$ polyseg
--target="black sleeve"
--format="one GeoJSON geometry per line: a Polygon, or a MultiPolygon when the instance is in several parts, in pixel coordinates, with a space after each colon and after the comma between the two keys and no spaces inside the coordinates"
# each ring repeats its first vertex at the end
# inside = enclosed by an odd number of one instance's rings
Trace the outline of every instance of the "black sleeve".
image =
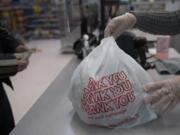
{"type": "Polygon", "coordinates": [[[14,37],[12,34],[5,29],[1,27],[0,28],[0,37],[1,43],[5,54],[6,53],[14,53],[17,46],[21,45],[23,43],[15,38],[14,37]]]}
{"type": "Polygon", "coordinates": [[[7,59],[15,59],[15,56],[12,54],[6,54],[0,53],[0,60],[7,59]]]}
{"type": "MultiPolygon", "coordinates": [[[[21,42],[20,42],[16,39],[5,29],[1,27],[0,28],[0,62],[1,60],[14,59],[15,61],[15,58],[14,54],[17,46],[21,45],[21,42]]],[[[17,72],[17,65],[12,65],[7,66],[0,66],[0,78],[6,78],[10,76],[15,75],[17,72]]]]}

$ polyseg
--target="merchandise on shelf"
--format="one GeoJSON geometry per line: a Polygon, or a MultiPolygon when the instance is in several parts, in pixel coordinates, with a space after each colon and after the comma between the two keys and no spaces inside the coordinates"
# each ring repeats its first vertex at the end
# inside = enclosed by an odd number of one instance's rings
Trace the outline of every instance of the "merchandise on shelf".
{"type": "Polygon", "coordinates": [[[26,39],[39,38],[59,38],[61,33],[60,32],[60,20],[58,14],[59,13],[57,5],[54,5],[50,4],[49,0],[39,0],[35,2],[37,4],[28,5],[27,7],[27,3],[25,4],[12,5],[13,2],[16,3],[19,1],[14,1],[13,0],[8,2],[2,3],[0,5],[0,14],[1,24],[3,24],[15,33],[17,33],[26,39]]]}

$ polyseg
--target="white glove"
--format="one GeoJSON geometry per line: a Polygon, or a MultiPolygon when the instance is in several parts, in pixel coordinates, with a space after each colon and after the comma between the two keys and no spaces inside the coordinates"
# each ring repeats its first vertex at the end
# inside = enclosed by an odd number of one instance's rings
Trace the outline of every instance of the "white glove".
{"type": "Polygon", "coordinates": [[[121,33],[122,34],[125,30],[130,29],[133,27],[136,22],[136,18],[133,14],[129,13],[125,13],[125,14],[114,18],[109,22],[105,29],[104,33],[105,37],[112,36],[114,36],[114,38],[118,37],[121,33]]]}
{"type": "Polygon", "coordinates": [[[148,93],[149,97],[148,95],[146,99],[145,100],[146,102],[151,104],[153,109],[158,113],[161,114],[171,111],[180,101],[180,77],[175,77],[177,78],[174,78],[158,82],[146,85],[144,88],[144,91],[148,93]]]}

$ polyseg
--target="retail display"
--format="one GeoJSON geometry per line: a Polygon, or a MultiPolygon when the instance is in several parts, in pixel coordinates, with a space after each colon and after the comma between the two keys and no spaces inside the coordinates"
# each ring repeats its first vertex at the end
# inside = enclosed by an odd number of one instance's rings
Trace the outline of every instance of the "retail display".
{"type": "Polygon", "coordinates": [[[0,12],[1,24],[7,27],[16,34],[21,36],[26,39],[48,38],[59,38],[60,36],[60,28],[59,9],[59,5],[54,4],[46,0],[39,2],[33,2],[29,4],[23,2],[15,3],[11,2],[5,5],[4,4],[0,4],[0,12]]]}
{"type": "Polygon", "coordinates": [[[7,27],[13,31],[16,32],[18,31],[21,35],[24,32],[25,24],[24,12],[23,9],[22,9],[18,7],[1,7],[0,5],[0,11],[1,25],[5,25],[3,26],[7,27]]]}
{"type": "Polygon", "coordinates": [[[60,23],[58,15],[58,7],[56,6],[52,6],[52,7],[48,5],[38,6],[40,5],[34,5],[32,8],[28,9],[25,10],[26,18],[26,28],[28,32],[30,37],[34,39],[35,38],[59,38],[60,36],[60,23]]]}

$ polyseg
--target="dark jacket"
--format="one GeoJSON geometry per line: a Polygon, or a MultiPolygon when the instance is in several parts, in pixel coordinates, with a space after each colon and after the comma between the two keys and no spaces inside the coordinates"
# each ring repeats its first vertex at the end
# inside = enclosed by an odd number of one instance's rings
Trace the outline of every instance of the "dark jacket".
{"type": "MultiPolygon", "coordinates": [[[[21,44],[21,42],[16,39],[4,28],[0,26],[0,60],[13,59],[15,59],[15,56],[12,54],[15,53],[15,50],[17,46],[21,44]]],[[[9,78],[9,76],[15,75],[17,71],[18,70],[11,70],[13,71],[8,74],[4,75],[1,75],[0,78],[0,83],[3,84],[1,83],[6,83],[8,85],[12,88],[12,84],[9,78]]],[[[17,67],[14,67],[14,69],[17,69],[17,67]]]]}

